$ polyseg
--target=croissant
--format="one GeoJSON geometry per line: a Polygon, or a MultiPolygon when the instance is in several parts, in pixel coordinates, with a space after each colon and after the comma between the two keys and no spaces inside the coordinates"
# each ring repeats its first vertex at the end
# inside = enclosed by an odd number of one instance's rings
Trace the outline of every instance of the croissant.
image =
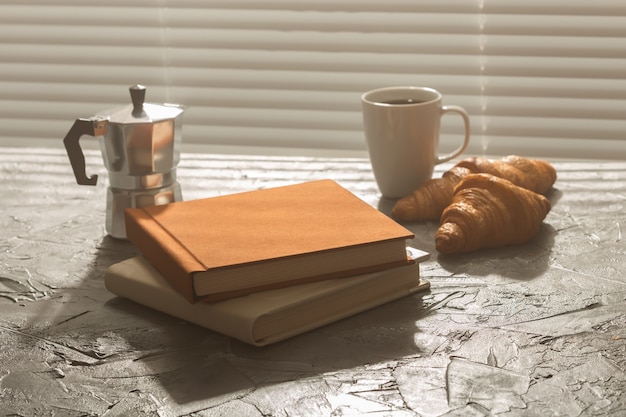
{"type": "Polygon", "coordinates": [[[510,155],[500,160],[492,160],[475,157],[465,159],[459,162],[440,178],[427,180],[424,184],[410,195],[398,200],[393,207],[391,214],[396,220],[407,221],[439,220],[442,212],[452,199],[454,188],[464,176],[474,173],[488,173],[508,180],[517,185],[540,194],[545,194],[553,185],[556,180],[556,171],[552,165],[542,160],[534,160],[514,155],[510,155]]]}
{"type": "Polygon", "coordinates": [[[469,252],[484,248],[490,248],[525,243],[537,234],[551,207],[550,201],[542,195],[515,185],[509,181],[490,174],[469,174],[461,180],[455,188],[452,202],[442,213],[440,226],[435,235],[435,247],[439,252],[447,254],[469,252]]]}

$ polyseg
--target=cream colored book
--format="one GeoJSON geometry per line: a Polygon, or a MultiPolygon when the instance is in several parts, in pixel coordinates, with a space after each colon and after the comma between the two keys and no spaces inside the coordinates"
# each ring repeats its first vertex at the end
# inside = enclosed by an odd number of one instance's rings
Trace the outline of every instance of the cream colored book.
{"type": "Polygon", "coordinates": [[[367,274],[315,282],[256,293],[213,303],[191,303],[179,293],[142,257],[135,257],[113,265],[106,270],[105,285],[110,292],[157,310],[256,346],[268,345],[311,330],[419,291],[429,289],[429,283],[419,279],[419,263],[429,257],[427,253],[409,247],[408,252],[416,263],[367,274]]]}

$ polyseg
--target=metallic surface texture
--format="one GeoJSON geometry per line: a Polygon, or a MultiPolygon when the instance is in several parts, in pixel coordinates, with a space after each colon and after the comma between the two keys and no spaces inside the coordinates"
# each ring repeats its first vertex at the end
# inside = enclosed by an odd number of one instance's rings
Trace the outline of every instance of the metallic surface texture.
{"type": "Polygon", "coordinates": [[[97,136],[102,154],[102,163],[107,168],[109,189],[106,201],[106,211],[105,228],[109,235],[116,238],[125,238],[124,209],[177,201],[182,200],[181,188],[176,179],[176,168],[180,159],[180,149],[182,141],[182,117],[185,106],[172,104],[158,104],[144,103],[146,89],[142,84],[129,87],[132,103],[115,109],[105,110],[90,118],[76,120],[63,140],[77,183],[83,185],[96,185],[98,175],[87,176],[86,169],[96,169],[91,164],[87,165],[79,140],[84,136],[97,136]]]}

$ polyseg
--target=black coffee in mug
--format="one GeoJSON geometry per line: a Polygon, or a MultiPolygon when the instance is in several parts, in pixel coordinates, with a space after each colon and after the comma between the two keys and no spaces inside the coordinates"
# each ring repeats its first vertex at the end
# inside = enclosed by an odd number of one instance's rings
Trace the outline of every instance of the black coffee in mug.
{"type": "Polygon", "coordinates": [[[397,99],[386,101],[381,102],[385,104],[396,105],[409,105],[423,103],[425,102],[425,100],[421,100],[406,98],[402,98],[404,99],[397,99]]]}

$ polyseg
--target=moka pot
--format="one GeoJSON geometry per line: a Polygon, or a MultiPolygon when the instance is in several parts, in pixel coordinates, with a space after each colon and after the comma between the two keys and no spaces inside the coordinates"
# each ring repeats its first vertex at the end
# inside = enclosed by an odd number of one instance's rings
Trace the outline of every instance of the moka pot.
{"type": "Polygon", "coordinates": [[[130,86],[131,105],[99,112],[94,117],[77,119],[63,140],[77,183],[83,185],[96,185],[98,175],[86,176],[85,158],[79,142],[83,135],[98,137],[104,163],[109,175],[109,186],[107,192],[106,221],[106,231],[111,237],[126,239],[124,212],[126,208],[165,204],[182,200],[181,189],[176,177],[176,168],[179,162],[182,139],[182,116],[185,106],[174,104],[158,104],[144,103],[146,88],[141,85],[130,86]]]}

